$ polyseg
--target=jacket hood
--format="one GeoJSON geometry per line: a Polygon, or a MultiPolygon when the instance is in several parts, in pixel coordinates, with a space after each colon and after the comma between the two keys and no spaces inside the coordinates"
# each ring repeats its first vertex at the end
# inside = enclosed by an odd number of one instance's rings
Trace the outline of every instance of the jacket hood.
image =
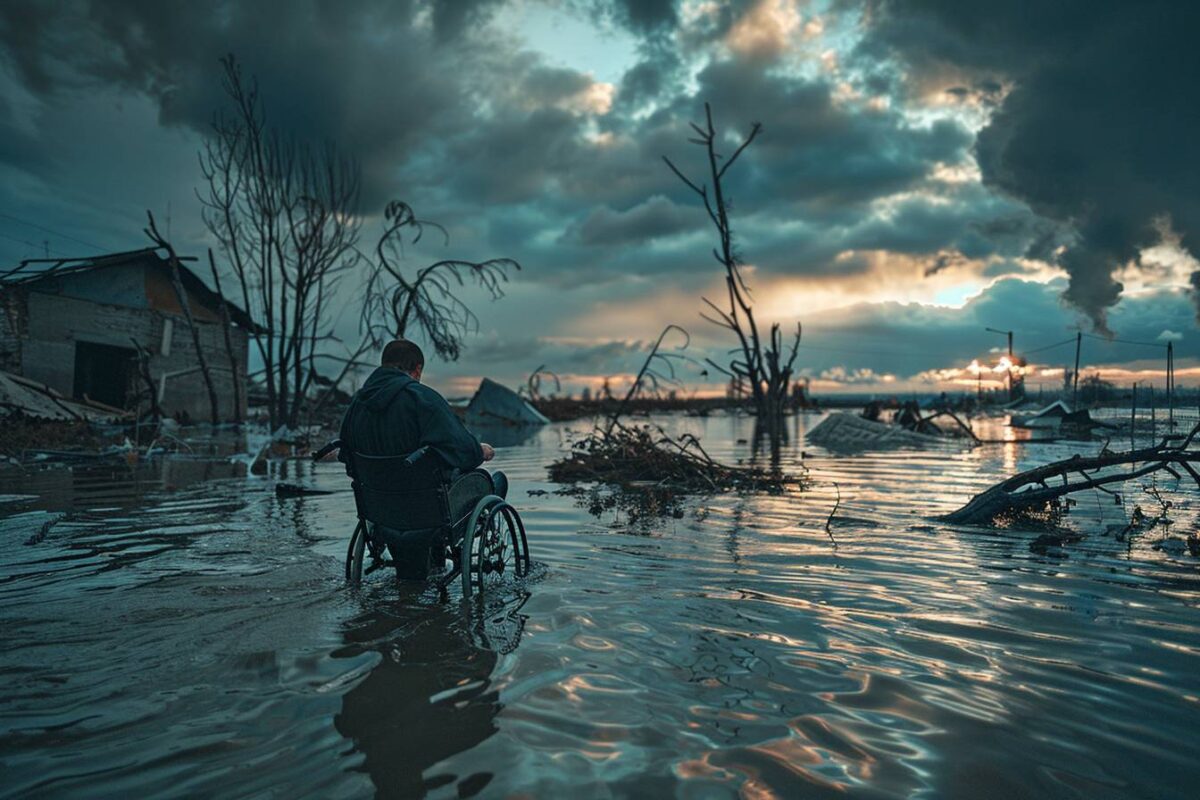
{"type": "Polygon", "coordinates": [[[356,395],[356,400],[360,402],[373,411],[384,411],[398,395],[412,385],[418,383],[412,377],[398,369],[391,367],[379,367],[370,376],[356,395]]]}

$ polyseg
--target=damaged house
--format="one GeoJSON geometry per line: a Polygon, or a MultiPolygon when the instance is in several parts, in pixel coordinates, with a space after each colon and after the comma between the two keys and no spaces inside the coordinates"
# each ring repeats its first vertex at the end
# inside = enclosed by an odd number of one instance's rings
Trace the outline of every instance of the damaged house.
{"type": "MultiPolygon", "coordinates": [[[[131,411],[148,412],[154,398],[164,413],[203,421],[210,416],[209,401],[190,332],[173,283],[169,263],[154,248],[82,259],[30,260],[0,274],[0,370],[46,385],[63,396],[131,411]]],[[[233,419],[235,397],[240,398],[241,417],[245,417],[248,343],[251,332],[264,332],[245,311],[223,299],[182,263],[179,272],[219,401],[221,419],[233,419]],[[223,312],[228,315],[231,348],[227,347],[223,312]],[[237,367],[231,370],[230,348],[237,367]]]]}

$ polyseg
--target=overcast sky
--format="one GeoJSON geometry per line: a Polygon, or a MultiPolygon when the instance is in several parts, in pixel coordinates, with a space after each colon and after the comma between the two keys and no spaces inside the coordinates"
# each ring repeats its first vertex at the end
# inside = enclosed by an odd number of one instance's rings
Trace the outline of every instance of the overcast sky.
{"type": "MultiPolygon", "coordinates": [[[[363,237],[375,238],[386,201],[400,198],[451,230],[449,247],[429,239],[408,254],[413,269],[436,258],[512,257],[524,265],[501,301],[472,300],[482,325],[457,364],[430,364],[432,383],[457,394],[485,374],[516,384],[542,363],[575,388],[637,368],[643,348],[669,322],[693,332],[692,355],[720,357],[729,342],[697,317],[702,294],[719,295],[721,277],[703,211],[660,159],[667,154],[685,170],[703,167],[686,125],[712,103],[718,126],[735,136],[761,121],[764,131],[731,175],[735,233],[763,320],[805,324],[799,368],[820,390],[893,391],[952,388],[972,359],[993,364],[1004,338],[983,329],[1010,329],[1037,369],[1030,383],[1056,384],[1075,328],[1120,340],[1085,339],[1084,362],[1121,381],[1155,379],[1168,340],[1175,343],[1181,383],[1200,383],[1200,350],[1192,292],[1200,219],[1200,63],[1191,40],[1200,23],[1200,3],[1081,0],[971,3],[966,0],[737,1],[505,0],[334,2],[12,2],[0,5],[0,261],[137,248],[147,207],[169,221],[178,250],[199,255],[211,243],[199,218],[197,150],[221,101],[218,57],[231,52],[259,79],[270,123],[301,138],[334,141],[363,165],[363,237]]],[[[349,342],[357,335],[353,291],[336,329],[349,342]]],[[[690,385],[715,391],[720,382],[690,374],[690,385]]]]}

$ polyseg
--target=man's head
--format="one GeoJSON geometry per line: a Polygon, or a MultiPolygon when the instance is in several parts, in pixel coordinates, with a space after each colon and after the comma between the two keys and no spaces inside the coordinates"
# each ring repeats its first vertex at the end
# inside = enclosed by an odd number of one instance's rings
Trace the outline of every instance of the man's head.
{"type": "Polygon", "coordinates": [[[413,378],[419,381],[423,372],[424,362],[424,356],[419,346],[409,340],[398,339],[390,342],[384,348],[381,360],[382,366],[395,368],[407,373],[413,378]]]}

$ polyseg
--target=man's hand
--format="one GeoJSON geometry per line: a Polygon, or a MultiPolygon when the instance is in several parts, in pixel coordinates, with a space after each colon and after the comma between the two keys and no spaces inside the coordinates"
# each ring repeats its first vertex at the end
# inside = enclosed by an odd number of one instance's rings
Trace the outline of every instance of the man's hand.
{"type": "Polygon", "coordinates": [[[490,444],[482,443],[481,446],[484,462],[491,461],[495,456],[495,449],[490,444]]]}

